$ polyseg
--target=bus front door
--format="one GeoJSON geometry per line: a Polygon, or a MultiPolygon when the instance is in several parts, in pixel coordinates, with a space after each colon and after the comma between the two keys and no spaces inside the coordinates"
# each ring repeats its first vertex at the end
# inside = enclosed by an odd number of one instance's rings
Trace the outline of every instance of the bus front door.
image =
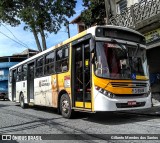
{"type": "Polygon", "coordinates": [[[28,84],[27,89],[28,87],[27,97],[28,103],[35,101],[34,100],[34,63],[30,64],[28,66],[28,75],[27,78],[28,76],[27,82],[27,86],[28,84]]]}
{"type": "Polygon", "coordinates": [[[72,69],[72,92],[73,94],[72,99],[73,107],[78,108],[87,109],[91,110],[91,75],[90,68],[91,70],[90,60],[90,56],[89,41],[85,41],[87,42],[79,44],[73,46],[73,52],[72,69]]]}

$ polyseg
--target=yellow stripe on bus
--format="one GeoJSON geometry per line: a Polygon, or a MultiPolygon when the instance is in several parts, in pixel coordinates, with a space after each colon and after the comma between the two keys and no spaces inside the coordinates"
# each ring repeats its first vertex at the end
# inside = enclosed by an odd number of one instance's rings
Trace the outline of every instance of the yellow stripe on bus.
{"type": "MultiPolygon", "coordinates": [[[[75,106],[78,107],[83,108],[83,102],[75,102],[75,106]]],[[[86,108],[90,109],[91,107],[91,103],[89,102],[85,102],[85,108],[86,108]]]]}

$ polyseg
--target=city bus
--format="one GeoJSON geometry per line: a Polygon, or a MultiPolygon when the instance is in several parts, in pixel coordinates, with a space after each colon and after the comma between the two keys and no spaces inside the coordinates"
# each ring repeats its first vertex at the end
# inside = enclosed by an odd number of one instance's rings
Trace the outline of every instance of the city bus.
{"type": "Polygon", "coordinates": [[[138,32],[128,28],[110,25],[104,26],[94,26],[68,39],[63,42],[48,49],[14,66],[9,69],[9,99],[12,101],[19,102],[21,107],[24,108],[28,105],[36,105],[52,107],[58,109],[64,118],[69,118],[73,117],[75,111],[90,112],[92,113],[110,111],[117,111],[150,108],[151,106],[151,93],[148,72],[148,68],[146,56],[146,52],[145,37],[138,32]]]}

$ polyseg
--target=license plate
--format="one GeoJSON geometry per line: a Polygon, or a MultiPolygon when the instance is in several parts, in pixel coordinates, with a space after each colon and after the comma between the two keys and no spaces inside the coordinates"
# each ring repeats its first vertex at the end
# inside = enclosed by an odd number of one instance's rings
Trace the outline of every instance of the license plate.
{"type": "Polygon", "coordinates": [[[145,89],[143,88],[136,88],[132,89],[132,91],[133,94],[138,94],[145,93],[145,89]]]}
{"type": "Polygon", "coordinates": [[[131,106],[136,105],[136,101],[128,101],[128,105],[131,106]]]}

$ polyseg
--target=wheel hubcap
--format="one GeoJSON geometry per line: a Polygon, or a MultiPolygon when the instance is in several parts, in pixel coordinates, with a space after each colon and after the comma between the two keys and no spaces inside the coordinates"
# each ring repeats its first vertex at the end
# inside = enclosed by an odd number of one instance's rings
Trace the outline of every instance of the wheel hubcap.
{"type": "Polygon", "coordinates": [[[67,100],[63,100],[62,104],[62,108],[63,112],[68,113],[69,109],[69,104],[67,100]]]}

